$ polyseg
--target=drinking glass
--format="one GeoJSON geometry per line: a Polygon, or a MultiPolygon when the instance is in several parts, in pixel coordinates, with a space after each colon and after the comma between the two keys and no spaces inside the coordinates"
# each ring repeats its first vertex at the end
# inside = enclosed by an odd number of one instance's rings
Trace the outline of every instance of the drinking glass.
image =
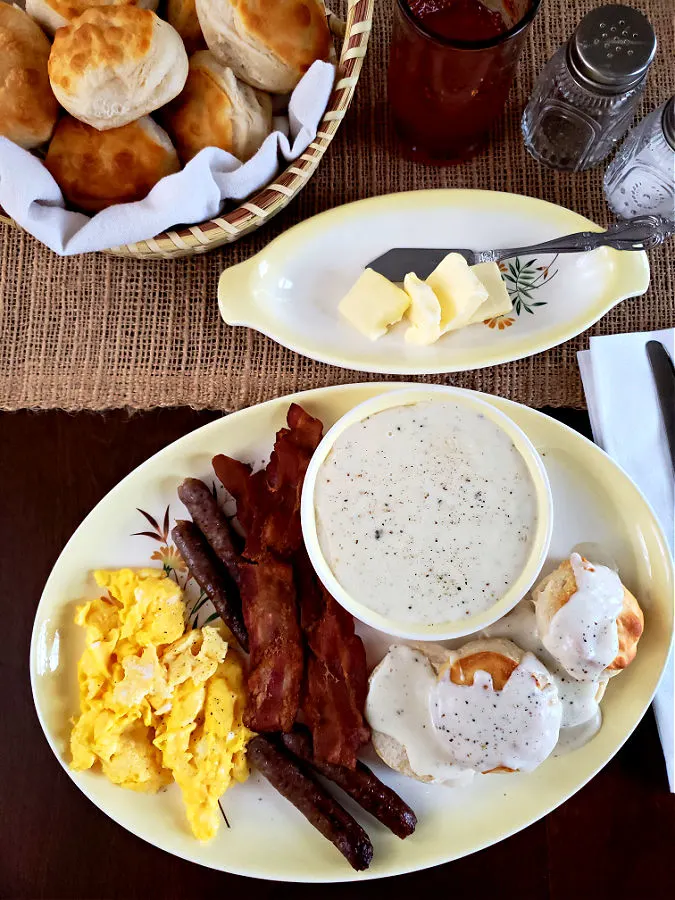
{"type": "MultiPolygon", "coordinates": [[[[494,36],[481,39],[443,37],[429,29],[425,14],[443,11],[453,0],[395,0],[392,39],[388,71],[388,98],[394,125],[406,157],[431,165],[447,165],[466,159],[476,154],[486,143],[490,127],[503,111],[527,32],[539,8],[540,0],[474,0],[501,16],[506,30],[494,36]]],[[[467,21],[467,35],[472,34],[471,23],[467,21]]]]}

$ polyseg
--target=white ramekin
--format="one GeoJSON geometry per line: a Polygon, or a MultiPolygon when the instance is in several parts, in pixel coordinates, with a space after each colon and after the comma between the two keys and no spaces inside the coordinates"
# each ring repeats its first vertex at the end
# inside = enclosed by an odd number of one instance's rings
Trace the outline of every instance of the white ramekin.
{"type": "Polygon", "coordinates": [[[341,605],[359,620],[387,634],[414,640],[440,640],[464,636],[485,628],[509,612],[526,594],[534,583],[547,556],[552,534],[552,497],[548,477],[541,458],[525,433],[506,415],[488,402],[472,392],[457,388],[434,385],[423,385],[378,395],[356,406],[338,420],[323,438],[312,458],[306,473],[301,502],[301,517],[304,540],[311,561],[322,583],[341,605]],[[335,576],[323,554],[317,532],[317,520],[314,499],[317,474],[336,441],[351,425],[385,409],[427,401],[436,402],[451,402],[468,407],[486,416],[507,434],[523,457],[535,487],[537,502],[537,524],[528,558],[521,572],[498,602],[482,613],[430,625],[417,625],[388,618],[372,610],[357,597],[345,590],[335,576]]]}

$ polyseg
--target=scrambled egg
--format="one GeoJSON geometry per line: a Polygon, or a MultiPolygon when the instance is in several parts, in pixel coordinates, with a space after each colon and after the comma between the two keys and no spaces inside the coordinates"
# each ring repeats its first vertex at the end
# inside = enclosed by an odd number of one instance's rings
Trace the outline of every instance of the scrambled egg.
{"type": "Polygon", "coordinates": [[[232,782],[247,779],[246,745],[252,734],[241,722],[247,697],[240,655],[229,649],[218,628],[208,626],[185,633],[184,608],[181,588],[160,569],[95,571],[96,582],[109,593],[77,609],[75,622],[85,628],[86,646],[78,666],[81,715],[74,723],[71,735],[72,768],[85,771],[98,763],[106,776],[114,783],[136,791],[154,792],[175,780],[182,792],[189,822],[197,839],[208,840],[216,834],[219,822],[218,800],[232,782]]]}

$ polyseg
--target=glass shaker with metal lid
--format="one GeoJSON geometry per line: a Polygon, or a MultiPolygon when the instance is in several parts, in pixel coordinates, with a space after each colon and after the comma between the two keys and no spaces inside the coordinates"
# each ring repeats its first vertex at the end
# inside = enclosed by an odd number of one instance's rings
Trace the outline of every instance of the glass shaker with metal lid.
{"type": "Polygon", "coordinates": [[[656,36],[648,19],[640,12],[630,7],[612,4],[596,8],[583,18],[570,40],[557,51],[545,67],[523,116],[522,129],[526,147],[535,159],[552,168],[578,172],[596,165],[604,159],[629,127],[644,87],[646,75],[656,52],[656,36]]]}
{"type": "Polygon", "coordinates": [[[607,170],[604,182],[605,194],[609,205],[616,215],[625,218],[648,214],[660,215],[675,221],[675,96],[644,119],[631,131],[607,170]]]}

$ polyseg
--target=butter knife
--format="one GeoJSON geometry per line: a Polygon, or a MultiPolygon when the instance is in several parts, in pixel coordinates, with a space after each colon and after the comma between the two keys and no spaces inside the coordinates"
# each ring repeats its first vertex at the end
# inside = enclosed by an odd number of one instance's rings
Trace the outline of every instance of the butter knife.
{"type": "Polygon", "coordinates": [[[522,255],[572,253],[586,252],[602,247],[611,247],[615,249],[636,251],[649,249],[662,243],[675,233],[675,222],[658,216],[642,216],[610,225],[604,232],[582,232],[565,236],[539,244],[524,247],[483,250],[474,250],[463,248],[393,248],[366,265],[394,282],[402,281],[407,273],[414,272],[421,278],[426,278],[448,253],[455,252],[463,256],[469,265],[486,262],[497,262],[522,255]]]}
{"type": "Polygon", "coordinates": [[[668,443],[673,471],[675,474],[675,368],[673,361],[662,343],[656,340],[649,340],[646,345],[646,349],[655,382],[665,430],[668,443]]]}

